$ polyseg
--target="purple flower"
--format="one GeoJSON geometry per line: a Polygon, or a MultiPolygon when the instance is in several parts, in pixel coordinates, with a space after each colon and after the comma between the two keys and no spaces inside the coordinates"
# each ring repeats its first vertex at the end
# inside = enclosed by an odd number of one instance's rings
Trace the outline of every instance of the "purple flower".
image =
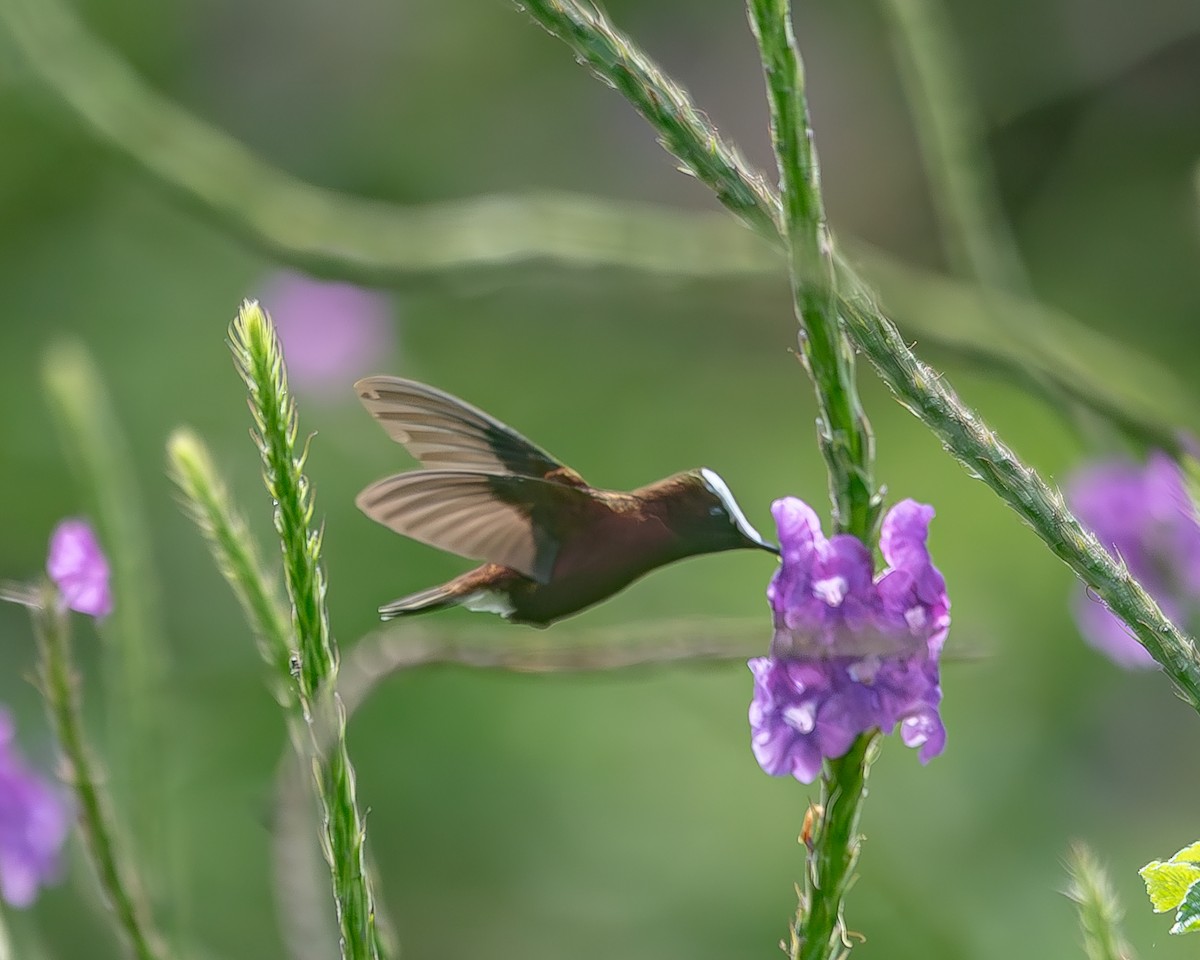
{"type": "MultiPolygon", "coordinates": [[[[1144,466],[1128,461],[1115,460],[1094,464],[1077,472],[1067,483],[1067,497],[1073,509],[1113,556],[1123,561],[1172,621],[1183,625],[1194,611],[1196,598],[1200,595],[1200,526],[1180,468],[1167,454],[1155,451],[1144,466]]],[[[1080,591],[1074,604],[1077,622],[1086,640],[1121,666],[1129,668],[1155,667],[1156,663],[1134,637],[1125,624],[1090,594],[1080,591]]]]}
{"type": "Polygon", "coordinates": [[[109,565],[90,525],[83,519],[69,519],[61,522],[54,531],[50,541],[46,571],[58,588],[62,604],[70,609],[98,618],[106,617],[112,611],[112,599],[109,584],[109,565]]]}
{"type": "Polygon", "coordinates": [[[13,722],[7,713],[0,708],[0,896],[13,907],[28,907],[36,897],[39,887],[53,881],[58,874],[59,858],[70,827],[67,804],[54,785],[29,768],[15,746],[13,722]]]}
{"type": "Polygon", "coordinates": [[[946,736],[938,710],[941,697],[938,660],[949,626],[949,603],[943,578],[930,559],[925,540],[934,509],[908,499],[894,506],[883,520],[879,547],[888,566],[876,577],[869,549],[853,535],[840,534],[826,540],[814,510],[797,498],[784,498],[773,503],[783,561],[767,589],[776,627],[769,656],[749,661],[756,682],[750,712],[753,753],[769,775],[792,775],[806,783],[818,777],[823,759],[843,756],[857,736],[876,727],[889,734],[899,727],[901,739],[907,746],[918,747],[922,764],[943,751],[946,736]]]}
{"type": "Polygon", "coordinates": [[[393,318],[389,302],[384,296],[350,284],[319,281],[300,273],[280,272],[269,278],[259,299],[272,318],[282,345],[292,385],[303,390],[345,392],[348,383],[376,368],[393,344],[393,318]]]}

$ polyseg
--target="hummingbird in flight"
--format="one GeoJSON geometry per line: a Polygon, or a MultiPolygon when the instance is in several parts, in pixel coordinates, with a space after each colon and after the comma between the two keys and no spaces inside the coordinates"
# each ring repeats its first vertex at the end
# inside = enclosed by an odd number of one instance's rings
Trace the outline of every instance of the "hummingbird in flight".
{"type": "Polygon", "coordinates": [[[751,526],[722,478],[707,467],[679,473],[629,492],[599,489],[514,430],[474,406],[424,383],[377,375],[357,381],[354,388],[365,407],[390,436],[419,460],[424,468],[384,478],[361,491],[355,503],[369,518],[405,536],[484,564],[454,579],[379,607],[383,620],[460,605],[468,609],[497,613],[512,622],[543,627],[604,600],[656,568],[690,556],[742,548],[780,552],[751,526]]]}

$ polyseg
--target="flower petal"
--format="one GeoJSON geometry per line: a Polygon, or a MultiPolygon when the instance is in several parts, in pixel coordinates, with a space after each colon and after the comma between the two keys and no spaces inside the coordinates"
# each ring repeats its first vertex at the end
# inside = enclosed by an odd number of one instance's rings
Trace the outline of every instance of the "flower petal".
{"type": "Polygon", "coordinates": [[[13,907],[26,907],[32,903],[40,887],[58,877],[61,853],[70,825],[68,809],[58,789],[27,766],[11,738],[11,721],[6,711],[0,710],[0,719],[6,732],[0,745],[0,895],[13,907]]]}
{"type": "Polygon", "coordinates": [[[769,657],[749,661],[756,682],[749,712],[754,755],[765,772],[810,782],[818,776],[823,760],[843,756],[859,735],[876,728],[888,734],[899,725],[902,741],[918,750],[922,764],[943,751],[946,733],[938,710],[942,695],[937,660],[949,626],[949,604],[944,579],[932,562],[925,544],[934,509],[909,499],[894,506],[883,522],[880,549],[891,566],[874,580],[871,553],[858,538],[843,533],[825,540],[814,510],[795,498],[783,498],[773,505],[783,559],[767,590],[776,626],[769,657]]]}
{"type": "Polygon", "coordinates": [[[83,519],[69,519],[61,522],[52,533],[47,562],[47,572],[58,589],[62,603],[68,608],[98,618],[103,618],[111,612],[113,605],[109,582],[110,572],[108,562],[90,525],[83,519]]]}

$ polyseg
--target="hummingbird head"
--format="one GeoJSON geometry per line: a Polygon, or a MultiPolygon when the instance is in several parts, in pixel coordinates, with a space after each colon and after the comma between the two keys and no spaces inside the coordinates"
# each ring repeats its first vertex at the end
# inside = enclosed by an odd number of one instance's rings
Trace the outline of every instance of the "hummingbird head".
{"type": "Polygon", "coordinates": [[[764,539],[749,522],[724,481],[717,473],[705,467],[679,476],[684,483],[684,491],[675,504],[682,515],[677,518],[697,544],[703,544],[706,551],[715,551],[754,547],[778,554],[780,549],[764,539]]]}

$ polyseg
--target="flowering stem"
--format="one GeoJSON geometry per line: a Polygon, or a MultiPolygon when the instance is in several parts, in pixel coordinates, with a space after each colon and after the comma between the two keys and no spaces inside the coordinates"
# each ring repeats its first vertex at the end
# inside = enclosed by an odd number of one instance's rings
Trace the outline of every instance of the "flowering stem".
{"type": "Polygon", "coordinates": [[[274,693],[285,708],[299,708],[291,672],[293,651],[289,619],[262,568],[257,549],[243,519],[233,506],[225,484],[218,472],[204,443],[191,430],[179,429],[172,433],[167,444],[169,471],[184,498],[184,504],[207,541],[219,571],[232,588],[259,643],[260,654],[272,672],[271,681],[274,693]]]}
{"type": "MultiPolygon", "coordinates": [[[[871,476],[873,447],[869,425],[856,392],[853,353],[837,318],[831,241],[825,221],[818,166],[804,90],[803,65],[792,34],[789,0],[749,0],[750,22],[760,48],[770,105],[772,139],[780,176],[782,203],[782,236],[787,253],[796,316],[801,325],[800,348],[816,390],[821,419],[817,433],[829,472],[834,527],[872,543],[880,507],[871,476]]],[[[842,920],[843,903],[859,853],[858,821],[865,796],[869,753],[878,733],[861,734],[843,757],[826,761],[821,772],[823,819],[812,840],[791,941],[792,960],[825,960],[849,953],[842,920]]]]}
{"type": "Polygon", "coordinates": [[[41,605],[31,608],[41,656],[40,675],[49,715],[64,756],[65,778],[74,792],[84,842],[118,926],[124,935],[129,954],[137,960],[164,960],[168,956],[161,937],[153,927],[149,911],[141,896],[142,887],[129,861],[122,858],[111,815],[109,798],[104,793],[84,738],[78,685],[71,659],[67,617],[53,591],[47,589],[41,605]]]}
{"type": "Polygon", "coordinates": [[[231,348],[240,373],[249,389],[265,483],[275,505],[275,525],[280,538],[298,656],[289,674],[309,727],[308,753],[322,815],[326,855],[330,866],[343,960],[381,960],[388,952],[376,920],[373,890],[365,853],[365,825],[357,807],[355,774],[345,742],[345,713],[336,689],[339,650],[329,631],[324,573],[320,563],[321,533],[312,528],[313,492],[303,469],[306,451],[296,451],[297,415],[288,387],[282,352],[272,323],[256,303],[245,303],[230,328],[231,348]]]}
{"type": "Polygon", "coordinates": [[[312,795],[305,789],[315,749],[304,745],[304,710],[310,702],[299,697],[292,674],[295,660],[290,623],[260,563],[257,550],[243,519],[237,512],[204,443],[188,429],[178,429],[170,437],[167,445],[170,474],[184,496],[186,506],[207,541],[218,568],[233,590],[258,641],[259,652],[272,673],[272,690],[288,714],[288,732],[297,751],[285,760],[280,779],[296,785],[287,805],[278,804],[275,851],[275,874],[279,915],[287,918],[282,931],[292,958],[326,958],[337,951],[336,936],[325,910],[326,895],[318,878],[321,854],[311,834],[312,795]],[[303,896],[286,897],[295,890],[304,890],[303,896]]]}
{"type": "Polygon", "coordinates": [[[778,166],[782,199],[782,235],[787,254],[795,311],[801,327],[800,349],[816,390],[821,417],[817,435],[829,471],[834,527],[840,532],[850,532],[865,542],[871,542],[880,508],[871,477],[873,453],[870,428],[857,394],[853,354],[837,320],[831,242],[826,223],[817,161],[805,97],[803,66],[793,40],[788,0],[749,0],[751,24],[760,47],[770,104],[772,140],[778,166]]]}
{"type": "Polygon", "coordinates": [[[845,956],[849,951],[842,915],[842,907],[860,851],[859,825],[862,803],[866,795],[866,781],[879,734],[873,731],[859,736],[844,757],[826,761],[821,782],[820,821],[811,842],[806,880],[792,933],[789,955],[795,960],[823,960],[845,956]]]}
{"type": "MultiPolygon", "coordinates": [[[[166,801],[164,786],[172,779],[164,774],[163,757],[168,755],[157,709],[164,701],[166,669],[151,539],[143,511],[144,499],[132,467],[133,459],[100,371],[82,343],[61,341],[47,352],[43,368],[44,387],[60,428],[63,446],[94,506],[98,524],[112,561],[115,604],[111,618],[103,626],[102,637],[111,647],[103,660],[107,705],[106,753],[116,768],[113,783],[116,795],[139,828],[133,842],[141,860],[150,867],[154,890],[169,878],[179,891],[183,889],[177,831],[169,830],[172,805],[166,801]]],[[[179,904],[183,898],[170,896],[165,900],[179,904]]]]}

